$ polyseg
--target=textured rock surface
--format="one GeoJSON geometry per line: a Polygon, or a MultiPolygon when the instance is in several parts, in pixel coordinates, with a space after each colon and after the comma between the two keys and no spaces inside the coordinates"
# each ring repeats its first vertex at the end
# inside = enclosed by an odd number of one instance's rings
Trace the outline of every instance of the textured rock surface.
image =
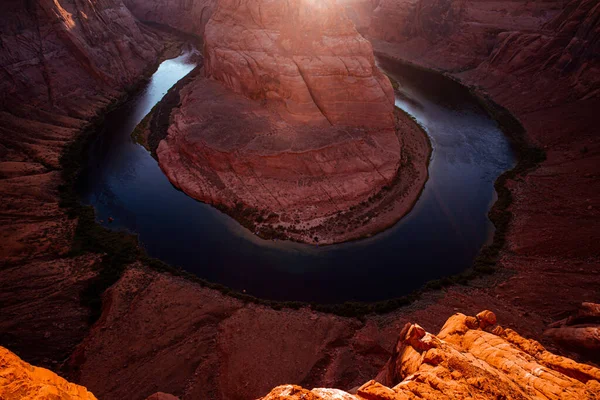
{"type": "MultiPolygon", "coordinates": [[[[291,383],[309,387],[332,387],[348,389],[359,386],[374,378],[392,355],[402,327],[409,321],[418,321],[427,331],[437,331],[456,310],[473,315],[484,307],[494,309],[505,327],[516,329],[525,336],[541,338],[548,319],[521,305],[517,306],[504,299],[506,287],[498,290],[483,288],[455,288],[443,293],[425,295],[416,305],[385,315],[372,315],[360,320],[316,312],[306,308],[298,310],[286,309],[279,311],[263,306],[248,304],[184,279],[136,267],[128,270],[121,280],[105,294],[103,315],[66,364],[64,371],[69,379],[85,386],[101,399],[143,399],[157,391],[170,393],[183,399],[213,399],[246,400],[263,396],[276,386],[291,383]]],[[[597,286],[591,285],[587,290],[594,291],[597,286]]]]}
{"type": "Polygon", "coordinates": [[[317,235],[321,243],[328,243],[371,233],[377,223],[380,230],[395,221],[410,209],[427,177],[426,165],[429,153],[428,144],[418,126],[401,114],[397,133],[393,130],[370,130],[342,127],[314,127],[290,124],[257,103],[230,91],[215,81],[200,78],[180,91],[181,106],[171,114],[172,122],[166,139],[160,143],[157,152],[161,167],[172,182],[193,197],[210,203],[227,206],[234,211],[240,206],[258,209],[262,218],[270,224],[282,226],[289,235],[299,240],[311,241],[317,235]],[[379,214],[372,211],[380,202],[375,201],[358,210],[359,216],[349,215],[337,225],[329,224],[328,218],[337,222],[338,215],[379,192],[384,185],[393,186],[394,181],[398,183],[386,194],[400,206],[382,204],[379,214]],[[374,215],[378,216],[367,227],[363,222],[374,215]],[[323,226],[330,226],[331,230],[316,230],[323,226]],[[401,146],[405,151],[401,160],[401,146]]]}
{"type": "Polygon", "coordinates": [[[97,398],[84,387],[69,382],[52,372],[46,369],[33,366],[23,361],[18,357],[7,349],[0,347],[0,398],[4,400],[94,400],[97,398]]]}
{"type": "Polygon", "coordinates": [[[216,7],[217,0],[124,0],[125,5],[128,7],[132,14],[142,21],[149,21],[167,25],[178,30],[201,36],[203,35],[205,26],[216,7]]]}
{"type": "Polygon", "coordinates": [[[517,0],[508,0],[500,2],[492,0],[381,0],[372,14],[370,26],[367,33],[370,38],[399,43],[405,58],[415,59],[419,58],[435,60],[435,65],[457,70],[474,67],[487,58],[496,41],[496,36],[502,31],[539,31],[545,22],[560,12],[565,2],[553,0],[524,2],[517,0]]]}
{"type": "Polygon", "coordinates": [[[355,29],[336,2],[317,2],[301,0],[289,2],[250,1],[234,2],[222,0],[206,27],[204,51],[206,80],[200,77],[180,91],[181,106],[172,112],[168,135],[156,151],[161,167],[172,183],[194,198],[221,206],[238,219],[245,209],[255,210],[258,227],[253,221],[245,225],[252,229],[267,236],[286,237],[309,242],[332,243],[366,235],[390,226],[410,209],[427,177],[428,144],[416,125],[402,114],[395,115],[393,90],[388,79],[375,65],[371,46],[355,29]],[[386,185],[388,189],[399,182],[394,192],[384,193],[389,201],[384,205],[372,200],[386,185]],[[340,220],[338,216],[361,203],[365,205],[349,220],[340,220]]]}
{"type": "Polygon", "coordinates": [[[428,333],[417,324],[407,324],[402,330],[393,355],[376,379],[363,384],[354,395],[333,389],[314,389],[310,391],[291,385],[276,387],[263,400],[289,400],[296,399],[327,400],[458,399],[595,399],[600,397],[600,369],[549,353],[537,342],[523,338],[514,331],[496,325],[496,316],[487,310],[474,317],[457,314],[450,318],[437,336],[428,333]]]}
{"type": "Polygon", "coordinates": [[[595,360],[600,360],[600,304],[590,303],[583,303],[576,313],[565,319],[553,323],[544,333],[558,343],[581,353],[588,359],[595,360]]]}
{"type": "Polygon", "coordinates": [[[0,255],[4,262],[64,251],[69,242],[61,239],[73,226],[63,217],[58,207],[59,157],[65,146],[97,112],[119,96],[124,88],[138,81],[145,70],[154,63],[162,46],[155,35],[141,29],[121,1],[67,1],[34,1],[29,8],[19,1],[4,2],[0,24],[3,47],[0,51],[0,94],[0,198],[3,212],[0,233],[0,255]]]}
{"type": "MultiPolygon", "coordinates": [[[[489,40],[487,50],[474,57],[469,49],[455,46],[451,35],[430,40],[418,35],[394,42],[375,42],[376,51],[429,68],[445,71],[504,106],[522,122],[529,140],[545,151],[547,159],[524,178],[517,177],[507,183],[513,201],[510,210],[513,218],[506,236],[508,245],[499,264],[518,273],[494,290],[505,301],[523,310],[533,310],[546,317],[548,323],[560,319],[578,308],[582,301],[598,302],[594,287],[600,284],[598,251],[600,216],[600,179],[600,137],[596,134],[600,119],[596,110],[600,107],[600,80],[598,53],[600,7],[596,1],[574,0],[557,9],[554,2],[516,2],[505,2],[507,6],[519,7],[497,20],[502,23],[494,33],[474,33],[473,43],[486,36],[489,40]],[[529,26],[515,23],[516,15],[521,20],[535,18],[539,21],[529,26]],[[553,300],[557,292],[566,294],[560,303],[553,300]],[[533,5],[537,10],[526,11],[533,5]]],[[[421,18],[438,18],[440,13],[433,12],[433,1],[421,1],[421,18]]],[[[465,2],[465,7],[475,10],[488,2],[465,2]]],[[[456,32],[469,32],[468,26],[456,32]]]]}
{"type": "Polygon", "coordinates": [[[67,258],[76,221],[70,220],[59,206],[59,188],[62,184],[59,159],[63,150],[97,112],[121,95],[123,89],[139,80],[146,69],[154,64],[162,47],[157,35],[139,26],[120,0],[87,1],[71,0],[50,1],[4,1],[0,18],[0,181],[0,298],[0,337],[3,343],[19,353],[24,350],[35,356],[27,360],[46,366],[56,358],[63,360],[86,333],[88,310],[79,303],[79,292],[95,274],[92,270],[97,256],[67,258]]]}
{"type": "Polygon", "coordinates": [[[341,384],[347,387],[358,385],[373,377],[389,356],[379,343],[377,329],[373,323],[365,326],[357,320],[337,317],[305,309],[276,311],[270,308],[248,304],[186,280],[142,269],[129,269],[120,281],[105,294],[103,316],[68,361],[72,369],[68,378],[84,385],[101,399],[143,399],[157,391],[167,392],[184,399],[233,399],[245,400],[261,396],[275,386],[289,382],[328,385],[341,384]]]}
{"type": "Polygon", "coordinates": [[[204,48],[206,75],[222,82],[231,89],[253,99],[266,101],[268,105],[274,107],[285,120],[324,126],[332,125],[393,128],[393,90],[388,79],[376,68],[370,43],[359,34],[336,1],[295,0],[287,2],[222,0],[206,27],[204,48]]]}
{"type": "Polygon", "coordinates": [[[174,396],[173,395],[161,392],[157,392],[149,396],[146,400],[179,400],[179,398],[174,396]]]}
{"type": "MultiPolygon", "coordinates": [[[[527,337],[540,338],[548,349],[553,343],[541,334],[551,322],[564,318],[584,301],[599,303],[600,265],[598,254],[599,187],[598,114],[600,103],[592,94],[560,102],[577,83],[576,72],[568,69],[548,79],[535,75],[541,65],[536,63],[513,76],[509,73],[490,82],[482,72],[466,82],[481,86],[501,104],[506,106],[522,120],[529,136],[545,149],[549,160],[526,177],[509,182],[514,201],[511,207],[513,218],[501,264],[512,270],[512,276],[497,275],[493,286],[452,287],[443,292],[427,295],[412,306],[384,316],[369,316],[364,322],[300,310],[277,311],[245,305],[239,313],[230,314],[231,299],[214,291],[164,275],[149,273],[132,280],[129,273],[115,286],[124,290],[118,318],[102,319],[79,350],[87,357],[73,358],[75,367],[80,367],[84,383],[95,382],[94,391],[103,399],[142,399],[159,390],[184,397],[182,393],[207,393],[203,398],[249,399],[259,397],[278,384],[293,383],[309,386],[353,388],[373,378],[389,357],[401,328],[407,321],[418,321],[428,332],[438,331],[448,316],[457,311],[472,315],[485,308],[494,310],[501,322],[527,337]],[[102,388],[103,383],[118,379],[132,385],[135,392],[125,385],[102,388]],[[172,294],[179,285],[187,287],[180,297],[172,294]],[[260,367],[278,362],[278,370],[260,367]],[[145,385],[153,391],[137,390],[145,385]],[[178,312],[164,312],[177,306],[178,312]],[[308,343],[300,349],[297,342],[308,343]]],[[[2,153],[2,186],[2,218],[2,255],[0,327],[2,343],[20,347],[18,354],[27,354],[27,361],[58,367],[50,361],[61,361],[87,334],[87,309],[81,306],[78,293],[93,272],[94,257],[56,259],[68,252],[73,226],[56,205],[59,174],[33,158],[56,159],[64,143],[76,133],[82,120],[30,109],[18,102],[26,117],[2,114],[16,123],[1,122],[0,140],[16,149],[28,150],[2,153]],[[9,294],[21,292],[17,299],[9,294]]],[[[418,37],[412,53],[400,41],[391,45],[398,57],[442,70],[452,63],[462,69],[473,60],[469,54],[461,65],[457,56],[437,52],[453,47],[446,42],[431,43],[418,37]],[[437,55],[428,62],[426,54],[437,55]]],[[[578,12],[565,21],[564,27],[578,28],[586,14],[578,12]]],[[[105,307],[105,316],[115,315],[115,308],[105,307]]],[[[0,19],[4,22],[9,8],[4,8],[0,19]]],[[[565,35],[562,49],[573,39],[565,35]]],[[[548,17],[558,14],[549,8],[548,17]]],[[[592,56],[586,67],[595,65],[592,56]]]]}

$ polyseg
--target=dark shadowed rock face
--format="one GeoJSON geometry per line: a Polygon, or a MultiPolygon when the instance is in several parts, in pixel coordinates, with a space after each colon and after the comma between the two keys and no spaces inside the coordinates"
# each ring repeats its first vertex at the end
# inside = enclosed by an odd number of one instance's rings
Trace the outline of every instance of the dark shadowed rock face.
{"type": "Polygon", "coordinates": [[[3,49],[0,53],[0,63],[2,70],[0,89],[4,106],[22,103],[48,110],[56,109],[71,114],[76,113],[84,117],[94,113],[94,104],[102,94],[108,97],[118,92],[113,92],[137,81],[141,72],[156,58],[159,45],[155,38],[146,34],[120,0],[90,1],[65,0],[59,2],[47,1],[30,2],[30,7],[24,8],[21,1],[3,2],[3,15],[0,21],[3,49]]]}
{"type": "Polygon", "coordinates": [[[369,37],[374,39],[402,43],[403,54],[408,58],[413,58],[418,55],[436,60],[436,66],[443,66],[449,69],[462,69],[475,66],[486,58],[494,46],[498,33],[505,31],[537,31],[551,18],[560,12],[563,6],[563,1],[536,1],[526,2],[509,0],[500,2],[486,0],[480,1],[468,0],[464,1],[454,0],[381,0],[372,13],[370,26],[366,32],[369,37]]]}
{"type": "Polygon", "coordinates": [[[0,210],[2,217],[0,224],[0,316],[0,341],[29,360],[47,365],[65,358],[87,332],[89,311],[78,299],[87,281],[96,275],[92,268],[99,258],[93,254],[75,258],[67,256],[77,221],[67,218],[65,210],[59,207],[59,188],[62,184],[59,158],[65,147],[98,111],[120,96],[125,88],[139,81],[147,69],[154,65],[163,46],[155,35],[139,25],[120,0],[66,0],[14,1],[3,1],[0,17],[0,210]]]}
{"type": "Polygon", "coordinates": [[[206,25],[216,6],[217,0],[124,0],[125,5],[128,7],[132,14],[142,21],[154,22],[167,25],[178,30],[197,35],[202,36],[206,25]]]}

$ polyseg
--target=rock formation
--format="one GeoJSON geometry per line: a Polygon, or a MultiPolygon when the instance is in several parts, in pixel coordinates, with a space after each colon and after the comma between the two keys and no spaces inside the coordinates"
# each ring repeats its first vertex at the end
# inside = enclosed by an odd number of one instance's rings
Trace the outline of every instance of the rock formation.
{"type": "Polygon", "coordinates": [[[513,330],[496,326],[496,317],[491,311],[485,311],[472,318],[459,313],[450,318],[437,336],[428,333],[416,324],[407,324],[402,330],[393,355],[376,379],[365,383],[352,394],[338,390],[320,388],[309,391],[297,386],[287,385],[275,388],[261,400],[292,400],[296,399],[327,400],[339,399],[346,400],[461,399],[469,398],[476,399],[596,399],[600,397],[600,370],[548,352],[537,342],[523,338],[513,330]]]}
{"type": "Polygon", "coordinates": [[[2,320],[0,326],[1,343],[17,350],[26,349],[37,355],[33,360],[41,362],[48,357],[64,358],[81,339],[87,326],[88,309],[80,304],[79,295],[87,281],[96,275],[92,267],[101,257],[87,254],[80,257],[64,257],[69,252],[76,223],[60,206],[61,168],[59,160],[65,148],[81,131],[97,113],[123,94],[123,90],[139,81],[155,63],[163,46],[157,34],[138,24],[120,0],[87,1],[65,0],[15,1],[3,1],[0,20],[0,251],[2,320]],[[29,312],[22,312],[24,302],[29,312]]]}
{"type": "MultiPolygon", "coordinates": [[[[529,399],[591,400],[600,398],[600,370],[592,366],[578,363],[570,359],[552,354],[536,341],[525,339],[513,330],[496,325],[496,315],[489,311],[484,311],[473,317],[458,313],[448,319],[438,335],[432,335],[416,324],[407,323],[401,330],[391,358],[374,380],[369,381],[350,393],[337,389],[316,388],[309,391],[299,386],[289,385],[278,386],[260,400],[378,400],[431,399],[529,399]]],[[[96,399],[86,388],[68,382],[48,370],[31,366],[6,349],[0,347],[0,397],[7,400],[18,399],[96,399]]],[[[175,396],[157,391],[145,400],[177,400],[175,396]]],[[[186,393],[185,398],[207,398],[211,396],[199,387],[200,391],[186,393]]],[[[148,388],[141,388],[139,392],[134,391],[126,398],[145,398],[139,396],[148,388]]],[[[276,370],[279,365],[275,364],[266,367],[276,370]]],[[[129,380],[124,385],[137,384],[129,380]]],[[[241,397],[236,392],[234,398],[241,397]]]]}
{"type": "Polygon", "coordinates": [[[139,20],[158,23],[166,25],[178,30],[200,36],[203,36],[205,27],[216,6],[217,0],[124,0],[125,4],[134,16],[136,16],[139,20]]]}
{"type": "Polygon", "coordinates": [[[46,369],[33,366],[23,361],[13,353],[0,346],[0,398],[4,400],[96,400],[96,397],[84,387],[69,382],[52,372],[46,369]]]}
{"type": "MultiPolygon", "coordinates": [[[[503,0],[501,8],[493,1],[398,0],[380,2],[373,15],[368,35],[377,54],[446,73],[503,106],[522,123],[525,137],[545,153],[545,159],[524,178],[517,177],[506,182],[511,194],[511,220],[506,235],[507,249],[499,264],[518,273],[495,291],[513,305],[551,316],[547,323],[576,309],[583,301],[599,302],[594,286],[600,282],[595,275],[600,267],[597,248],[600,219],[598,196],[599,190],[600,141],[595,132],[600,121],[596,110],[600,107],[599,18],[600,8],[598,2],[589,0],[520,2],[503,0]],[[568,293],[559,304],[552,300],[555,292],[568,293]]],[[[525,155],[529,161],[536,157],[525,155]]]]}
{"type": "Polygon", "coordinates": [[[564,2],[555,0],[526,2],[509,0],[499,3],[487,0],[480,1],[472,0],[381,0],[371,14],[371,23],[367,31],[368,38],[403,44],[395,47],[406,53],[407,58],[435,59],[436,65],[456,70],[474,67],[487,58],[499,33],[505,31],[539,31],[545,22],[561,11],[564,2]]]}
{"type": "Polygon", "coordinates": [[[543,333],[558,343],[570,349],[577,351],[585,356],[585,358],[596,362],[600,361],[600,304],[590,303],[583,303],[574,315],[551,324],[548,329],[543,333]]]}
{"type": "Polygon", "coordinates": [[[336,2],[317,2],[302,0],[290,2],[246,1],[239,3],[222,0],[205,29],[205,74],[209,79],[198,79],[180,91],[181,106],[173,111],[167,137],[156,149],[160,165],[172,182],[194,198],[224,207],[235,216],[254,209],[258,222],[266,221],[270,233],[274,226],[295,239],[312,242],[316,236],[321,243],[336,242],[365,234],[362,223],[370,218],[364,213],[352,223],[336,221],[336,217],[363,202],[367,204],[378,192],[400,180],[397,175],[402,162],[401,149],[412,152],[414,164],[405,166],[407,175],[401,180],[406,196],[397,196],[406,206],[391,218],[381,217],[387,225],[393,223],[409,209],[426,177],[424,165],[428,156],[427,142],[419,137],[418,128],[403,115],[395,116],[393,90],[387,77],[376,68],[370,44],[359,35],[336,2]]]}
{"type": "MultiPolygon", "coordinates": [[[[443,292],[426,294],[415,306],[358,321],[304,310],[286,309],[279,311],[242,302],[182,278],[151,271],[134,277],[136,270],[130,268],[104,298],[103,316],[94,329],[89,329],[89,309],[81,304],[80,293],[100,269],[102,254],[71,255],[72,237],[76,224],[58,204],[58,189],[62,182],[57,160],[65,145],[77,135],[89,116],[122,92],[123,87],[95,83],[83,61],[65,64],[73,74],[62,75],[61,66],[51,69],[52,97],[36,83],[44,81],[42,63],[70,58],[68,44],[42,58],[34,47],[29,56],[15,59],[0,68],[3,108],[0,114],[1,219],[0,264],[0,341],[27,360],[56,369],[81,344],[70,360],[74,373],[102,399],[143,399],[159,389],[182,396],[198,394],[241,400],[260,396],[278,384],[295,382],[306,387],[356,387],[374,376],[387,359],[400,329],[407,320],[419,322],[430,331],[437,331],[448,316],[457,310],[471,315],[484,308],[494,309],[503,323],[528,337],[539,338],[549,350],[554,344],[541,334],[552,321],[565,317],[583,302],[599,302],[600,264],[598,258],[599,188],[598,97],[594,91],[592,69],[584,74],[589,81],[578,80],[580,68],[595,68],[597,50],[585,51],[592,44],[599,25],[591,18],[594,2],[573,2],[559,9],[553,1],[509,2],[464,1],[465,10],[487,7],[489,20],[467,20],[454,32],[467,32],[462,46],[447,39],[458,36],[437,34],[431,41],[412,29],[401,41],[375,44],[379,51],[430,68],[455,72],[454,77],[482,90],[517,116],[526,129],[527,137],[545,150],[547,158],[537,169],[507,182],[512,195],[511,222],[499,264],[512,272],[509,276],[496,275],[491,286],[454,286],[443,292]],[[540,40],[554,43],[509,55],[510,44],[518,38],[509,32],[540,33],[540,40]],[[29,68],[22,91],[11,90],[19,65],[29,68]],[[69,104],[58,111],[43,104],[51,97],[69,104]],[[503,44],[496,60],[475,68],[503,44]],[[511,25],[515,20],[538,21],[524,29],[511,25]],[[64,84],[75,89],[70,95],[57,96],[64,84]],[[563,52],[574,60],[560,68],[563,52]],[[504,63],[512,63],[511,73],[501,73],[504,63]],[[478,49],[475,58],[467,45],[470,40],[478,49]],[[494,28],[495,21],[506,21],[505,28],[494,28]],[[495,41],[499,32],[510,41],[495,41]],[[537,56],[520,63],[525,54],[537,56]],[[266,367],[279,362],[277,370],[266,367]]],[[[13,45],[0,47],[3,59],[7,60],[20,48],[44,43],[36,32],[38,22],[49,35],[62,25],[60,12],[41,12],[40,2],[5,1],[0,19],[2,40],[13,45]]],[[[84,41],[108,37],[98,48],[109,48],[115,43],[136,41],[128,29],[139,29],[146,44],[154,48],[154,34],[136,24],[118,28],[107,15],[106,4],[123,10],[117,1],[59,2],[65,10],[91,3],[99,13],[84,11],[87,20],[103,20],[108,28],[86,32],[84,41]]],[[[121,77],[110,82],[134,83],[142,68],[154,62],[154,58],[136,59],[141,54],[132,50],[136,72],[115,71],[121,77]]],[[[110,65],[132,66],[115,50],[89,58],[110,65]]],[[[420,8],[421,20],[439,21],[427,6],[420,8]]],[[[389,18],[401,30],[403,21],[389,18]]],[[[79,13],[69,11],[77,25],[79,13]]],[[[364,24],[376,19],[366,14],[364,24]]],[[[426,32],[437,25],[429,22],[426,32]]],[[[379,21],[381,29],[392,30],[379,21]]],[[[425,6],[434,2],[413,2],[425,6]]]]}
{"type": "Polygon", "coordinates": [[[336,1],[295,0],[290,2],[244,1],[239,4],[231,0],[220,0],[218,8],[206,27],[205,38],[205,67],[207,76],[223,82],[227,87],[252,99],[263,100],[274,107],[285,120],[303,123],[314,126],[374,127],[392,129],[394,125],[393,116],[394,95],[390,82],[375,65],[371,45],[359,34],[336,1]]]}

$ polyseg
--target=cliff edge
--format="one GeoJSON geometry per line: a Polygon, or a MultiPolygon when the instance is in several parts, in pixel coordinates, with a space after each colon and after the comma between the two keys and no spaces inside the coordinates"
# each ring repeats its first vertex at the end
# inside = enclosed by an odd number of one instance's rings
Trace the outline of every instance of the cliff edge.
{"type": "MultiPolygon", "coordinates": [[[[496,315],[489,311],[484,311],[473,317],[458,313],[450,317],[437,335],[429,334],[417,324],[407,323],[400,331],[399,338],[392,355],[376,378],[349,392],[336,389],[317,388],[310,391],[294,385],[283,385],[275,388],[261,400],[373,400],[436,399],[498,399],[511,400],[556,399],[591,400],[600,398],[600,369],[550,353],[536,341],[524,338],[514,331],[496,324],[496,315]]],[[[8,400],[15,399],[96,399],[86,388],[68,382],[51,371],[31,366],[6,349],[0,347],[0,398],[8,400]]],[[[176,397],[158,391],[147,399],[176,399],[176,397]]],[[[275,362],[269,369],[278,368],[275,362]]],[[[199,397],[185,396],[190,399],[199,397]]]]}
{"type": "Polygon", "coordinates": [[[497,325],[495,313],[484,311],[473,317],[458,313],[448,319],[438,335],[428,333],[416,324],[406,324],[402,330],[392,356],[375,380],[370,381],[350,393],[334,389],[317,388],[309,391],[298,386],[286,385],[275,388],[261,400],[291,400],[295,399],[326,400],[390,400],[421,399],[574,399],[600,399],[600,370],[590,365],[577,363],[570,359],[552,354],[536,341],[525,339],[516,332],[497,325]]]}

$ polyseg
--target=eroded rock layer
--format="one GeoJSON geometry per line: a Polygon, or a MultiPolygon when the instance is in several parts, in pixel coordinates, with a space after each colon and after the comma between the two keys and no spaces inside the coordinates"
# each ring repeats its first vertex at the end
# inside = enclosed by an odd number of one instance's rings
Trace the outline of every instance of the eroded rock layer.
{"type": "Polygon", "coordinates": [[[160,144],[156,152],[162,169],[173,183],[194,198],[220,206],[254,230],[268,237],[281,237],[310,242],[331,243],[367,235],[391,225],[410,209],[427,177],[426,165],[430,149],[418,127],[402,114],[394,111],[394,95],[390,80],[376,67],[371,46],[358,32],[335,1],[313,1],[303,0],[284,2],[222,0],[205,29],[204,70],[207,78],[199,77],[179,92],[180,107],[173,110],[167,136],[160,144]],[[339,221],[338,216],[361,205],[361,212],[350,221],[339,221]],[[384,194],[403,204],[378,205],[384,194]],[[377,228],[363,228],[373,218],[377,228]],[[376,213],[371,209],[376,206],[383,209],[376,213]],[[397,193],[388,191],[395,184],[397,193]]]}
{"type": "Polygon", "coordinates": [[[181,107],[173,113],[168,138],[159,145],[157,152],[161,166],[171,181],[193,197],[215,204],[223,204],[234,209],[238,203],[260,209],[266,219],[272,213],[281,214],[283,221],[301,228],[305,222],[348,209],[393,180],[398,168],[400,149],[400,142],[394,130],[365,131],[360,129],[332,127],[318,128],[290,124],[257,103],[230,91],[215,81],[199,79],[181,91],[181,107]]]}
{"type": "Polygon", "coordinates": [[[524,338],[514,331],[496,325],[496,317],[491,311],[485,311],[474,317],[456,314],[447,321],[438,335],[429,334],[417,324],[407,324],[402,330],[393,355],[376,379],[365,383],[353,394],[334,389],[317,388],[309,391],[297,386],[287,385],[274,388],[263,400],[292,400],[297,399],[326,400],[340,399],[345,400],[469,399],[570,399],[575,400],[600,398],[600,369],[549,353],[537,342],[524,338]]]}
{"type": "Polygon", "coordinates": [[[393,128],[393,90],[389,81],[376,67],[370,43],[359,34],[336,1],[295,0],[286,2],[261,0],[257,1],[245,1],[221,0],[216,11],[207,25],[205,35],[206,75],[222,82],[231,89],[253,99],[266,100],[269,105],[273,105],[284,119],[314,125],[325,126],[332,125],[393,128]]]}
{"type": "Polygon", "coordinates": [[[60,157],[65,148],[81,131],[98,112],[122,95],[124,89],[138,82],[155,63],[163,47],[159,35],[138,24],[120,0],[41,0],[37,1],[3,1],[0,19],[0,270],[0,316],[0,341],[15,351],[33,355],[28,360],[47,365],[53,360],[65,358],[86,332],[89,310],[80,303],[79,296],[88,281],[96,276],[93,267],[100,257],[88,254],[80,257],[67,257],[77,221],[68,218],[66,210],[60,207],[60,189],[62,185],[60,157]]]}

